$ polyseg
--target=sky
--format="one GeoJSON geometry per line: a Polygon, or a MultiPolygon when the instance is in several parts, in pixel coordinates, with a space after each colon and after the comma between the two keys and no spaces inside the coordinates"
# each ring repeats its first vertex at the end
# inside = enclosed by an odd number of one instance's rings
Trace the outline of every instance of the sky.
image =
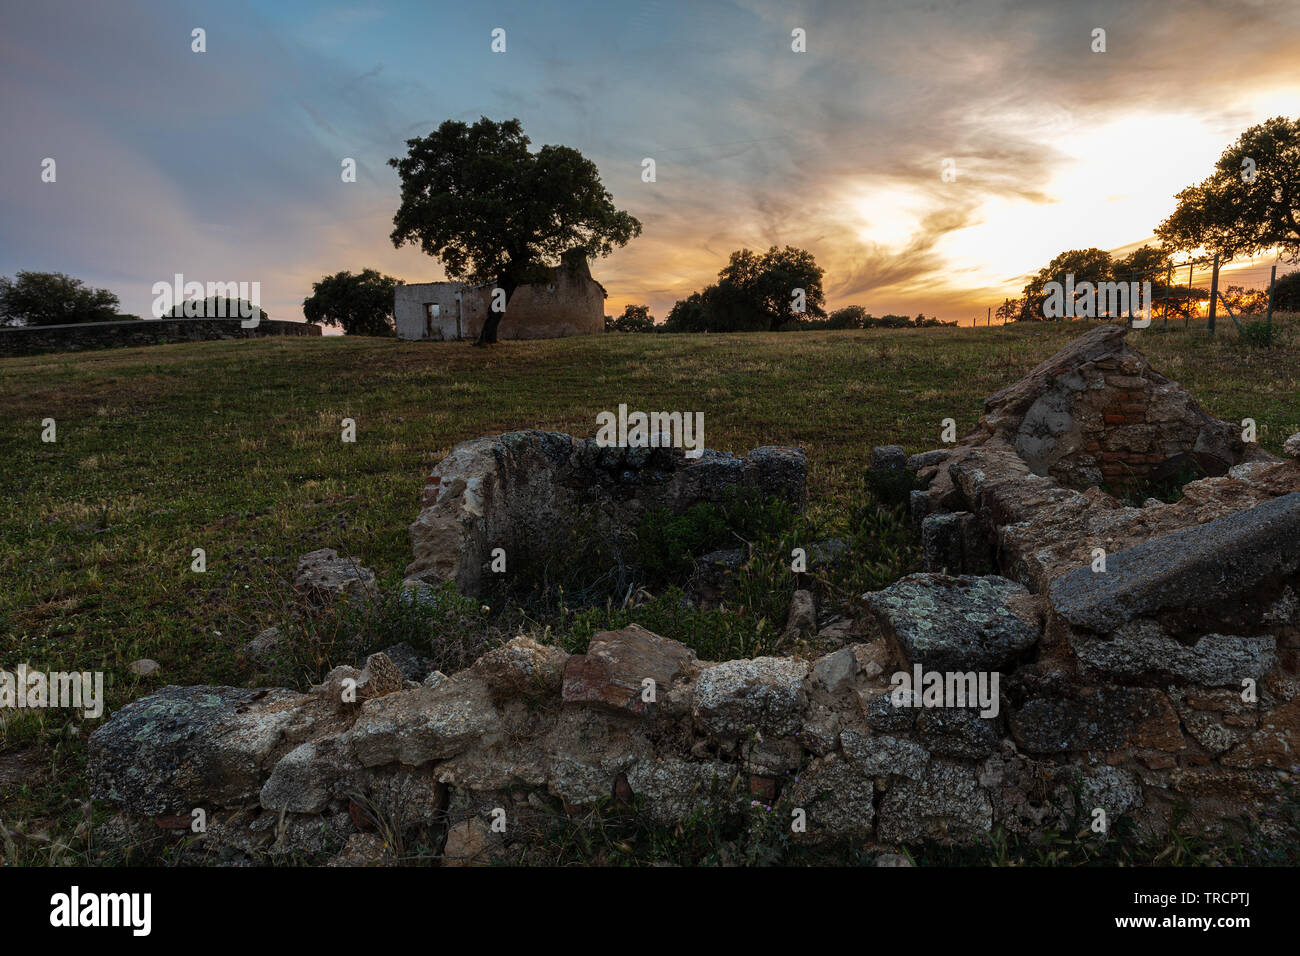
{"type": "Polygon", "coordinates": [[[931,0],[891,3],[709,2],[304,2],[100,0],[1,1],[0,31],[0,273],[62,271],[119,294],[123,311],[149,317],[155,281],[260,281],[262,306],[272,318],[298,319],[313,282],[330,273],[374,267],[410,283],[443,279],[441,266],[414,247],[394,248],[389,237],[399,198],[397,174],[386,162],[445,120],[519,119],[533,143],[573,146],[595,162],[616,204],[642,221],[643,235],[591,268],[608,292],[607,313],[644,302],[661,321],[676,300],[711,283],[734,249],[792,245],[810,250],[823,270],[828,308],[860,303],[874,314],[919,312],[965,323],[1023,287],[1026,278],[1062,250],[1095,246],[1121,253],[1142,244],[1174,208],[1176,192],[1209,176],[1215,160],[1247,127],[1275,115],[1300,116],[1300,3],[1234,0],[1168,2],[978,2],[931,0]],[[356,183],[341,181],[343,158],[356,159],[356,183]],[[1106,53],[1091,51],[1095,28],[1106,30],[1106,53]],[[206,53],[191,50],[193,29],[206,32],[206,53]],[[505,29],[505,53],[490,50],[495,28],[505,29]],[[641,180],[646,157],[655,159],[656,182],[641,180]],[[55,182],[40,179],[46,158],[55,159],[55,182]],[[791,50],[796,28],[806,35],[806,52],[791,50]]]}

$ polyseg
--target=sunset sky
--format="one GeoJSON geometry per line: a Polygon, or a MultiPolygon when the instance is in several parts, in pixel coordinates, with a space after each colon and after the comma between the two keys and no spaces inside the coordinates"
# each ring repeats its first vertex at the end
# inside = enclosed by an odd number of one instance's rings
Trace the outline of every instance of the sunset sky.
{"type": "Polygon", "coordinates": [[[1273,115],[1300,115],[1300,2],[967,2],[923,0],[908,3],[614,2],[160,2],[6,2],[0,14],[0,272],[63,271],[118,293],[124,311],[148,316],[153,283],[180,273],[200,281],[261,281],[263,306],[272,318],[298,318],[313,281],[330,272],[375,267],[410,282],[442,279],[441,267],[414,248],[394,249],[388,237],[398,200],[397,177],[385,161],[446,119],[519,118],[533,142],[571,145],[596,162],[616,203],[643,221],[643,235],[592,269],[610,294],[606,312],[644,301],[661,321],[674,301],[712,282],[731,250],[789,244],[808,248],[824,269],[828,307],[859,303],[874,313],[921,312],[964,322],[1019,290],[1026,276],[1065,249],[1095,246],[1121,252],[1148,240],[1181,189],[1206,177],[1218,156],[1244,129],[1273,115]],[[358,182],[340,182],[342,158],[357,159],[358,182]],[[194,27],[206,29],[207,53],[190,52],[194,27]],[[57,183],[39,179],[44,157],[57,160],[57,183]],[[491,53],[491,30],[506,29],[507,52],[491,53]],[[791,52],[792,29],[806,29],[807,53],[791,52]],[[656,159],[657,183],[640,181],[644,157],[656,159]],[[1107,53],[1089,50],[1095,27],[1106,29],[1107,53]],[[940,177],[947,158],[956,162],[956,183],[940,177]]]}

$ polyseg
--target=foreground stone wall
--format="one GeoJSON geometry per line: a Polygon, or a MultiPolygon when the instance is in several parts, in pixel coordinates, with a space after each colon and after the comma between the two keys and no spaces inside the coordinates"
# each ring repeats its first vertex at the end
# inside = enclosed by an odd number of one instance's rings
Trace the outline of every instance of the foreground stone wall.
{"type": "MultiPolygon", "coordinates": [[[[1038,471],[1018,450],[1023,421],[992,399],[988,413],[962,446],[907,457],[899,448],[876,449],[874,468],[907,471],[928,485],[912,495],[928,568],[861,598],[879,634],[816,659],[699,660],[691,649],[638,627],[599,633],[579,656],[520,635],[457,674],[425,673],[376,653],[360,668],[338,668],[310,692],[174,686],[127,705],[91,736],[89,768],[94,795],[120,807],[119,829],[139,833],[183,832],[197,808],[213,821],[197,842],[222,857],[340,851],[339,863],[383,855],[375,841],[428,840],[450,864],[499,857],[525,861],[552,823],[597,807],[632,810],[667,826],[695,812],[767,816],[797,841],[881,850],[927,840],[971,845],[995,829],[1038,836],[1132,824],[1139,839],[1163,837],[1171,823],[1209,835],[1236,835],[1243,816],[1267,840],[1286,824],[1270,816],[1281,789],[1299,770],[1295,747],[1300,725],[1300,434],[1286,442],[1287,461],[1245,449],[1226,475],[1188,483],[1180,501],[1129,508],[1096,487],[1077,491],[1038,471]]],[[[417,578],[407,582],[406,601],[428,599],[420,573],[473,585],[485,549],[520,524],[525,535],[545,534],[573,504],[627,518],[652,501],[680,506],[746,478],[802,499],[802,458],[781,450],[674,465],[614,448],[608,460],[568,436],[530,431],[459,445],[430,479],[415,544],[417,578]]],[[[1117,342],[1109,333],[1084,339],[1038,369],[1010,395],[1058,394],[1117,342]]],[[[374,578],[333,553],[316,553],[299,568],[306,590],[370,594],[374,578]]],[[[1166,388],[1162,403],[1190,411],[1198,436],[1221,430],[1188,399],[1166,388]]]]}
{"type": "Polygon", "coordinates": [[[62,351],[78,351],[119,347],[169,344],[174,342],[219,340],[284,335],[321,336],[321,327],[316,324],[264,319],[254,328],[243,328],[239,319],[170,318],[154,320],[138,320],[37,327],[0,329],[0,356],[13,356],[62,351]]]}

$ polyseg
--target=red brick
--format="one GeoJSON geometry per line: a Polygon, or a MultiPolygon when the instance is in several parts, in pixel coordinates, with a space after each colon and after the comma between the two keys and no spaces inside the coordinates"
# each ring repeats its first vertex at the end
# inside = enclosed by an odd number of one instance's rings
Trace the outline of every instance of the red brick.
{"type": "Polygon", "coordinates": [[[774,777],[750,774],[750,791],[752,796],[762,802],[769,805],[775,802],[776,796],[776,781],[774,777]]]}

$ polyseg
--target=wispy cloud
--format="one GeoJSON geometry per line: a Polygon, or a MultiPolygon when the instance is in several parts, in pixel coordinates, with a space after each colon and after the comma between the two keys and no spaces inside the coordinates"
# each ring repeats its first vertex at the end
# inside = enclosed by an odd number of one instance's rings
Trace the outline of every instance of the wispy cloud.
{"type": "Polygon", "coordinates": [[[398,182],[385,161],[445,118],[519,117],[535,143],[566,142],[596,160],[615,199],[645,223],[644,236],[595,267],[615,309],[646,300],[662,318],[673,301],[712,280],[732,249],[790,244],[809,247],[825,270],[830,303],[967,319],[1063,248],[1140,242],[1173,206],[1173,193],[1206,175],[1215,157],[1247,126],[1300,104],[1300,7],[1276,2],[1091,3],[1083,7],[1015,2],[825,3],[794,11],[780,3],[494,4],[181,2],[76,3],[46,0],[0,10],[0,124],[0,272],[54,268],[115,289],[129,312],[147,313],[150,284],[179,270],[197,277],[260,279],[268,312],[294,318],[313,280],[328,272],[374,266],[413,281],[439,277],[438,264],[388,241],[398,182]],[[39,183],[40,160],[57,159],[58,183],[39,183]],[[358,182],[344,185],[339,174],[343,157],[357,160],[358,182]],[[508,53],[489,52],[490,30],[507,29],[508,53]],[[190,52],[190,30],[207,29],[208,53],[190,52]],[[808,53],[790,51],[790,30],[807,31],[808,53]],[[641,182],[641,159],[656,159],[657,183],[641,182]],[[1092,30],[1106,29],[1107,53],[1089,51],[1092,30]],[[944,159],[956,162],[956,183],[940,179],[944,159]]]}

